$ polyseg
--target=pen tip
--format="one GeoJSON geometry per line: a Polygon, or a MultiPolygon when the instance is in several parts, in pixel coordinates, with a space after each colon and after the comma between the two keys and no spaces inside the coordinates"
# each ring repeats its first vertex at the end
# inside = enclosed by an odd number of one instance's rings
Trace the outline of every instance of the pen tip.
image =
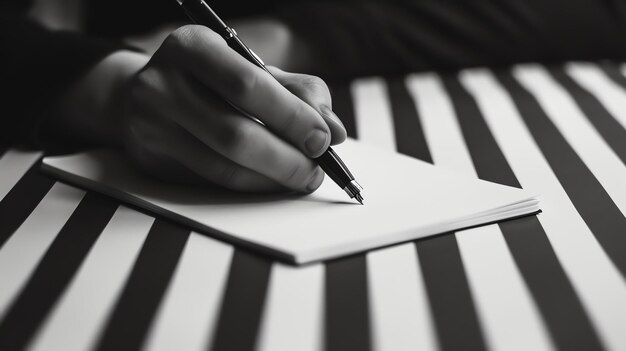
{"type": "Polygon", "coordinates": [[[363,205],[363,200],[364,200],[362,196],[360,194],[356,194],[356,196],[355,197],[358,202],[362,205],[363,205]]]}

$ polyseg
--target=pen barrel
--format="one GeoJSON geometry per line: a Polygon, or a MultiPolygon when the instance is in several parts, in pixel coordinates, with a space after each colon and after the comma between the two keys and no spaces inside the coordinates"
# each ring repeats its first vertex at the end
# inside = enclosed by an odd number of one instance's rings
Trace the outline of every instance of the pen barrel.
{"type": "Polygon", "coordinates": [[[325,153],[321,156],[315,159],[315,160],[329,177],[340,187],[343,188],[347,187],[354,178],[344,163],[334,151],[330,146],[325,153]]]}
{"type": "Polygon", "coordinates": [[[185,0],[180,3],[187,15],[194,23],[206,26],[223,37],[229,47],[238,53],[252,63],[261,68],[271,75],[263,62],[251,49],[247,47],[237,35],[235,30],[226,25],[204,0],[185,0]]]}
{"type": "Polygon", "coordinates": [[[204,25],[220,35],[225,36],[225,28],[228,28],[224,22],[220,19],[204,0],[185,0],[180,4],[190,19],[197,24],[204,25]]]}
{"type": "Polygon", "coordinates": [[[261,68],[269,74],[273,76],[262,61],[251,49],[247,47],[239,37],[234,33],[230,32],[234,30],[230,28],[229,35],[225,37],[225,39],[229,47],[238,53],[252,63],[261,68]]]}

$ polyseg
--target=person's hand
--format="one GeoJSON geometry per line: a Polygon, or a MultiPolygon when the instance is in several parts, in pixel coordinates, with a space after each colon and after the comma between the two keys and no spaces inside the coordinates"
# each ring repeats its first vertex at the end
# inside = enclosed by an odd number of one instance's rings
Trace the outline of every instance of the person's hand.
{"type": "Polygon", "coordinates": [[[322,184],[324,173],[312,159],[321,155],[330,145],[342,142],[346,137],[346,130],[331,110],[331,98],[327,87],[321,79],[312,76],[287,73],[275,68],[270,69],[276,80],[229,48],[221,37],[205,27],[191,25],[179,28],[169,36],[144,68],[137,73],[126,85],[122,125],[125,131],[125,149],[136,162],[153,175],[190,181],[200,179],[238,191],[277,191],[286,189],[301,192],[312,192],[322,184]],[[244,115],[252,115],[262,122],[264,126],[244,115]]]}

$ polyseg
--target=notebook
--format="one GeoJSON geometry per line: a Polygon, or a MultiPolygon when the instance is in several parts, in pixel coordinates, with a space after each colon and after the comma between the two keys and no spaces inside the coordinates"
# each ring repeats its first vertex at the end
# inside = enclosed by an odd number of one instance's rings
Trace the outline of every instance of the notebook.
{"type": "Polygon", "coordinates": [[[232,192],[215,187],[204,187],[169,184],[151,179],[136,171],[126,159],[110,151],[96,151],[61,157],[48,157],[43,160],[43,169],[64,181],[91,190],[97,191],[186,225],[196,231],[297,264],[330,259],[429,236],[514,218],[539,212],[539,202],[536,196],[524,190],[459,175],[418,160],[350,140],[334,148],[350,168],[364,188],[365,205],[351,201],[343,191],[327,177],[317,191],[309,195],[285,194],[272,195],[246,194],[232,192]]]}

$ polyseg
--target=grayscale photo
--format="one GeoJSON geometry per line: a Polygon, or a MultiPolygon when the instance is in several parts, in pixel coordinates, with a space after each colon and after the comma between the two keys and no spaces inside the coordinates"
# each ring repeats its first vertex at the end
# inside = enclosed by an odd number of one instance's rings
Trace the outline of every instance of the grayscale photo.
{"type": "Polygon", "coordinates": [[[626,2],[622,0],[227,0],[2,0],[0,8],[0,350],[74,351],[91,350],[339,351],[626,350],[626,2]]]}

